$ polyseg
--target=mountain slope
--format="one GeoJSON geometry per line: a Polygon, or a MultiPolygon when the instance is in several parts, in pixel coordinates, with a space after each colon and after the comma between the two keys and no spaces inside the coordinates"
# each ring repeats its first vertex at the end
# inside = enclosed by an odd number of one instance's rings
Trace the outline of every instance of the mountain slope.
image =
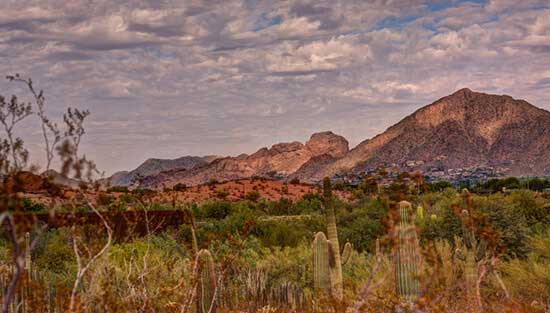
{"type": "Polygon", "coordinates": [[[153,159],[155,158],[148,159],[134,170],[130,171],[117,172],[110,177],[110,184],[113,186],[128,186],[134,183],[135,180],[145,177],[158,174],[162,172],[176,169],[185,170],[189,170],[195,167],[209,163],[219,157],[216,156],[207,156],[203,157],[191,156],[186,156],[175,159],[153,159]]]}
{"type": "Polygon", "coordinates": [[[546,155],[550,150],[550,112],[540,109],[522,100],[516,100],[509,96],[491,95],[472,91],[468,89],[462,89],[454,93],[418,110],[373,139],[362,142],[344,157],[336,161],[317,173],[312,179],[318,179],[323,176],[348,171],[358,172],[367,169],[394,163],[402,164],[408,161],[421,161],[425,162],[417,169],[422,170],[435,166],[443,168],[460,168],[486,165],[490,166],[505,165],[509,167],[509,173],[515,175],[550,174],[550,158],[546,155]]]}
{"type": "Polygon", "coordinates": [[[253,154],[222,158],[216,160],[208,164],[196,167],[190,170],[173,170],[146,177],[143,181],[143,186],[148,187],[171,186],[177,183],[183,183],[189,185],[201,184],[213,179],[221,181],[248,178],[255,176],[265,176],[275,178],[285,178],[296,172],[301,166],[312,158],[326,154],[334,158],[340,158],[346,155],[349,150],[347,139],[331,132],[314,133],[309,140],[304,144],[297,142],[275,144],[270,148],[262,148],[253,154]]]}

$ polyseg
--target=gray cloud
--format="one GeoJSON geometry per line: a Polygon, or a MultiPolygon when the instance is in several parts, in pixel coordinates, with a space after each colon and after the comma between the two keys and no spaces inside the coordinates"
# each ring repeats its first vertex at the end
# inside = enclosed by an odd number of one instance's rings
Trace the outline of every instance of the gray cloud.
{"type": "MultiPolygon", "coordinates": [[[[48,113],[59,116],[68,105],[88,108],[92,112],[82,149],[107,172],[134,167],[148,157],[176,157],[189,154],[240,154],[281,141],[305,140],[312,132],[330,129],[347,137],[353,145],[380,132],[414,110],[462,87],[514,96],[550,110],[550,44],[550,9],[545,1],[489,1],[485,3],[458,1],[440,8],[422,0],[377,1],[349,0],[293,1],[205,0],[173,1],[134,0],[106,1],[23,0],[0,2],[0,72],[6,74],[18,72],[33,79],[47,94],[48,113]]],[[[40,163],[38,128],[25,124],[21,132],[35,156],[35,161],[40,163]]],[[[2,94],[25,94],[23,89],[1,80],[2,94]]]]}

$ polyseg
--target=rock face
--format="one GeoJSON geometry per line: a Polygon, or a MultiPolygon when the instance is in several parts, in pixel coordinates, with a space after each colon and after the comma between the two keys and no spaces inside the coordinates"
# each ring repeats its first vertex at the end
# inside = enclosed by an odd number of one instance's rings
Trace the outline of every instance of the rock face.
{"type": "Polygon", "coordinates": [[[339,158],[345,156],[349,151],[349,145],[347,140],[343,136],[336,135],[331,132],[319,132],[321,133],[316,133],[311,136],[310,140],[307,141],[305,145],[307,149],[311,152],[313,156],[319,156],[325,154],[327,154],[335,158],[339,158]]]}
{"type": "Polygon", "coordinates": [[[221,181],[260,176],[265,176],[287,180],[295,178],[308,182],[320,181],[323,177],[352,172],[356,173],[390,164],[402,165],[412,162],[416,164],[414,170],[426,170],[432,168],[450,169],[480,166],[499,166],[511,175],[550,175],[550,112],[536,107],[523,100],[516,100],[509,96],[488,94],[462,89],[416,111],[374,138],[365,140],[350,151],[346,139],[331,132],[316,133],[304,144],[297,142],[275,144],[270,148],[263,148],[252,154],[221,158],[208,162],[196,159],[192,162],[161,167],[158,161],[148,161],[138,169],[121,176],[125,179],[136,171],[145,177],[141,184],[146,187],[170,186],[180,182],[189,185],[201,184],[213,179],[221,181]]]}

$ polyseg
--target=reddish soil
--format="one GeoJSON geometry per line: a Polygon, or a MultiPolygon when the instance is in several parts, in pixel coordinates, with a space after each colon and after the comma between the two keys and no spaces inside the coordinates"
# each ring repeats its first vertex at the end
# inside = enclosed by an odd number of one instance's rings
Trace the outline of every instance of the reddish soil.
{"type": "MultiPolygon", "coordinates": [[[[246,199],[246,195],[252,192],[257,191],[259,195],[259,199],[263,199],[273,201],[279,201],[282,197],[296,202],[306,194],[311,193],[318,193],[318,186],[306,184],[296,184],[284,183],[276,180],[260,179],[243,179],[232,181],[222,182],[214,184],[189,187],[184,191],[177,191],[164,192],[159,197],[174,199],[176,196],[176,201],[186,203],[194,202],[198,203],[210,200],[219,200],[238,201],[246,199]]],[[[348,199],[350,195],[346,193],[336,192],[337,196],[343,199],[348,199]]]]}
{"type": "MultiPolygon", "coordinates": [[[[158,191],[152,200],[159,202],[199,203],[211,200],[217,200],[238,201],[245,200],[250,193],[256,191],[259,195],[259,199],[263,199],[273,201],[279,201],[282,197],[296,202],[306,194],[311,193],[315,194],[319,192],[319,187],[314,185],[304,184],[296,184],[284,183],[276,180],[260,179],[243,179],[237,180],[189,187],[183,191],[158,191]]],[[[55,202],[54,206],[59,206],[78,195],[76,191],[68,189],[64,189],[62,193],[64,198],[59,198],[53,199],[42,192],[26,193],[22,195],[36,202],[42,203],[49,207],[52,205],[52,199],[55,202]]],[[[98,192],[94,191],[85,191],[84,193],[86,198],[94,204],[98,197],[98,192]]],[[[340,191],[335,191],[336,196],[344,200],[348,200],[351,195],[340,191]]],[[[118,198],[124,193],[116,192],[108,193],[115,198],[118,198]]]]}

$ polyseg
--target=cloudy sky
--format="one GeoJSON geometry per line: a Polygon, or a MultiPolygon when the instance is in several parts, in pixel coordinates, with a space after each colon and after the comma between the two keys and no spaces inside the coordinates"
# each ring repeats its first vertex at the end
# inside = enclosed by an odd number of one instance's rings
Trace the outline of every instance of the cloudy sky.
{"type": "MultiPolygon", "coordinates": [[[[232,155],[251,152],[280,141],[306,140],[314,131],[331,130],[346,137],[354,145],[382,131],[416,109],[463,87],[522,98],[540,107],[550,109],[550,3],[546,0],[443,1],[383,0],[262,1],[258,0],[103,0],[0,0],[0,75],[18,73],[32,78],[46,93],[49,115],[58,116],[69,106],[89,109],[91,113],[83,146],[84,152],[108,173],[133,168],[149,157],[173,158],[185,155],[232,155]]],[[[36,162],[40,162],[40,133],[38,128],[27,123],[18,132],[26,140],[36,162]]],[[[7,97],[14,92],[24,98],[25,90],[1,80],[0,93],[7,97]]]]}

